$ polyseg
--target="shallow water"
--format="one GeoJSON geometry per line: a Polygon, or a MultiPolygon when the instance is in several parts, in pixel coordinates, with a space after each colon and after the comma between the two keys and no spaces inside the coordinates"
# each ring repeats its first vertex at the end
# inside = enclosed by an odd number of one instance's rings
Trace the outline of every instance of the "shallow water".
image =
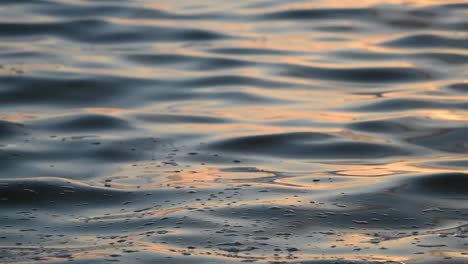
{"type": "Polygon", "coordinates": [[[415,0],[309,1],[256,1],[2,0],[0,6],[0,263],[11,263],[217,263],[468,263],[468,92],[468,4],[464,1],[415,0]]]}

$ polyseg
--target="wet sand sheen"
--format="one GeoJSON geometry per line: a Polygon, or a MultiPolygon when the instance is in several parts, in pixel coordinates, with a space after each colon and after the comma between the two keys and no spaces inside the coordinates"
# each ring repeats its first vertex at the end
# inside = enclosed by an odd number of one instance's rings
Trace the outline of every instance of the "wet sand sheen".
{"type": "Polygon", "coordinates": [[[138,1],[50,0],[20,1],[0,1],[0,263],[361,263],[468,263],[468,93],[466,65],[468,61],[467,4],[462,1],[415,0],[323,1],[138,1]]]}

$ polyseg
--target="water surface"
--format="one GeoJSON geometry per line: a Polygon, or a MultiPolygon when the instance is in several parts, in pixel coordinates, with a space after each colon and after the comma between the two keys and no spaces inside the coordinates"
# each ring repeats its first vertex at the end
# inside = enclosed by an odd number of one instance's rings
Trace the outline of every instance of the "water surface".
{"type": "Polygon", "coordinates": [[[468,76],[468,4],[462,0],[271,1],[32,0],[0,1],[0,263],[246,263],[468,263],[468,76]]]}

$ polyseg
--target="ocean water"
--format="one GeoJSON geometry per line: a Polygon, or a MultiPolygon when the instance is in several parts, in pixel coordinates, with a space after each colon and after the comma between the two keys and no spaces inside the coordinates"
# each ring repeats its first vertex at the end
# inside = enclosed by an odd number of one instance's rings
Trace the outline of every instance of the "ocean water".
{"type": "Polygon", "coordinates": [[[421,263],[468,264],[468,2],[460,0],[360,0],[285,1],[79,0],[1,0],[0,5],[0,263],[315,263],[421,263]]]}

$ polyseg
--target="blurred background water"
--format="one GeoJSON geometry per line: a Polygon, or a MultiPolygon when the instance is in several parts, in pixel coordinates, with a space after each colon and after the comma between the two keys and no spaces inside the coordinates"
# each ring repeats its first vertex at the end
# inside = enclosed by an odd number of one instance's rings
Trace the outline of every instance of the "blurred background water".
{"type": "Polygon", "coordinates": [[[262,1],[40,0],[0,1],[0,262],[89,263],[231,263],[467,263],[468,223],[468,85],[466,81],[468,69],[468,4],[462,0],[262,1]]]}

